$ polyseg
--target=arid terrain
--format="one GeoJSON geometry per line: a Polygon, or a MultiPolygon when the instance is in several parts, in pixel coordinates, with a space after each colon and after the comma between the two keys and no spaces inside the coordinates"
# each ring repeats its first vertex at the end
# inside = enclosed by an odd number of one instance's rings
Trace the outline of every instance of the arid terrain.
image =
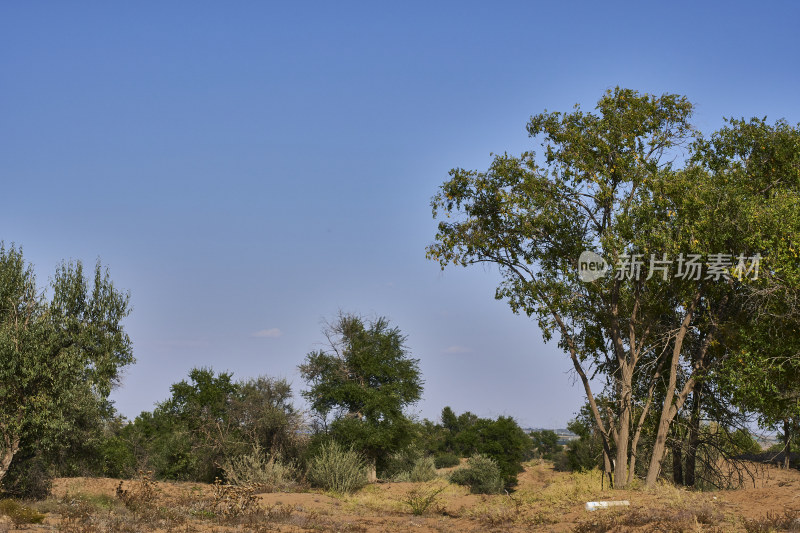
{"type": "Polygon", "coordinates": [[[337,495],[318,491],[262,493],[203,484],[154,482],[146,480],[121,481],[103,478],[62,478],[55,481],[51,497],[44,501],[22,504],[45,515],[40,524],[28,523],[16,513],[16,522],[7,516],[0,518],[0,531],[133,532],[197,532],[272,531],[289,532],[312,531],[371,532],[408,531],[429,532],[534,531],[591,532],[614,531],[669,532],[697,531],[736,532],[800,531],[800,472],[758,466],[758,476],[738,491],[691,492],[664,485],[654,490],[635,489],[623,491],[601,490],[599,473],[572,474],[555,472],[549,462],[527,462],[516,493],[491,496],[469,494],[465,488],[447,483],[444,479],[426,483],[375,483],[351,495],[337,495]],[[590,512],[584,509],[586,501],[629,500],[630,507],[590,512]]]}

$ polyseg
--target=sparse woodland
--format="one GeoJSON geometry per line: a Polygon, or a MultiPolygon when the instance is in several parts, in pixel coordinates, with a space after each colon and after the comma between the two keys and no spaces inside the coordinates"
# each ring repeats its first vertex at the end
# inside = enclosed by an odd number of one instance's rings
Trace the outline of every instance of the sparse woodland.
{"type": "Polygon", "coordinates": [[[490,419],[444,407],[438,420],[418,420],[409,414],[426,387],[416,356],[407,349],[405,333],[387,318],[340,314],[324,328],[325,347],[296,358],[305,385],[299,390],[272,376],[237,376],[210,368],[192,368],[152,410],[126,421],[107,399],[126,366],[134,364],[134,350],[122,323],[130,311],[128,294],[118,288],[100,262],[89,276],[80,262],[60,264],[48,286],[38,284],[21,247],[0,245],[0,488],[0,529],[45,527],[62,531],[197,531],[404,530],[411,522],[426,531],[545,530],[608,531],[797,531],[800,517],[798,464],[800,425],[800,128],[780,121],[730,119],[720,131],[703,134],[692,125],[693,104],[680,94],[649,95],[618,87],[603,94],[593,111],[547,112],[531,117],[527,130],[540,151],[496,156],[486,172],[455,168],[431,201],[440,228],[426,254],[444,268],[489,263],[500,269],[496,297],[536,321],[545,338],[561,347],[586,395],[586,404],[567,427],[576,437],[564,443],[550,430],[527,434],[511,416],[490,419]],[[759,259],[757,276],[734,261],[713,276],[605,276],[589,282],[580,279],[578,259],[588,249],[612,266],[640,256],[645,270],[652,258],[697,256],[707,270],[714,254],[759,259]],[[631,507],[592,519],[581,509],[591,499],[632,500],[631,507]],[[755,427],[778,432],[778,443],[765,451],[752,433],[755,427]],[[769,512],[756,515],[745,508],[748,498],[763,501],[769,512]],[[310,410],[300,409],[297,394],[306,400],[310,410]]]}

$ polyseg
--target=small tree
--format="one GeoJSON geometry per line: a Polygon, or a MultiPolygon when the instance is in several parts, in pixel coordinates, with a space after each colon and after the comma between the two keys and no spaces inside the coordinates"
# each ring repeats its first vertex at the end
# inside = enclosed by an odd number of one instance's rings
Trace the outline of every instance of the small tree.
{"type": "Polygon", "coordinates": [[[423,384],[418,366],[418,360],[409,357],[405,344],[405,337],[384,318],[368,321],[357,315],[341,314],[335,323],[325,329],[328,344],[327,348],[309,353],[299,369],[310,388],[301,394],[311,403],[312,409],[325,420],[334,416],[328,431],[335,439],[364,452],[372,463],[380,466],[388,454],[409,445],[413,437],[413,425],[402,410],[420,399],[423,384]]]}
{"type": "Polygon", "coordinates": [[[185,451],[189,460],[186,465],[193,465],[192,469],[184,474],[189,479],[196,479],[209,482],[222,473],[222,465],[227,455],[236,455],[247,451],[239,433],[240,427],[231,412],[231,406],[238,396],[240,387],[233,379],[233,374],[225,372],[216,373],[210,368],[194,368],[189,373],[190,381],[183,380],[171,386],[172,397],[158,406],[156,416],[160,415],[165,423],[167,438],[172,438],[175,433],[182,433],[187,437],[184,442],[189,447],[185,451]]]}

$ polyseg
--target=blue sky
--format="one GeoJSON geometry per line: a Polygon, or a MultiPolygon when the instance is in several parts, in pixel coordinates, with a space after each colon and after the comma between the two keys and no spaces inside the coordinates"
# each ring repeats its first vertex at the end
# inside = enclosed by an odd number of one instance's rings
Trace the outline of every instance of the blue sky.
{"type": "Polygon", "coordinates": [[[441,270],[423,256],[436,231],[428,201],[453,167],[485,169],[492,153],[534,148],[524,132],[529,116],[545,110],[568,110],[577,102],[590,109],[606,89],[619,85],[645,92],[686,94],[697,106],[694,124],[707,133],[722,125],[722,116],[765,116],[800,122],[800,76],[796,26],[800,9],[792,2],[647,4],[637,2],[543,3],[211,2],[3,2],[0,7],[0,239],[20,244],[44,281],[61,259],[103,260],[118,286],[130,290],[134,309],[126,324],[137,360],[112,396],[119,410],[130,418],[169,396],[169,385],[184,378],[192,366],[212,366],[241,378],[263,374],[289,378],[297,393],[304,387],[296,369],[306,353],[320,347],[322,322],[342,311],[385,316],[408,336],[408,348],[419,361],[427,385],[416,413],[435,419],[445,405],[486,416],[511,415],[527,426],[563,426],[583,402],[582,388],[568,375],[569,361],[553,344],[544,345],[536,324],[493,299],[498,273],[486,268],[441,270]]]}

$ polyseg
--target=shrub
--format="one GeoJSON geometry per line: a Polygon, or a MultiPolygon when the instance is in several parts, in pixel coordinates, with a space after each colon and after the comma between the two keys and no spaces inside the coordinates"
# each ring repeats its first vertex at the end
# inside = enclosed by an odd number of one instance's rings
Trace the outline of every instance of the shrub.
{"type": "Polygon", "coordinates": [[[408,476],[418,461],[424,458],[423,452],[417,446],[412,445],[391,454],[384,460],[384,467],[381,473],[381,477],[393,479],[399,481],[408,481],[408,476]]]}
{"type": "Polygon", "coordinates": [[[566,457],[566,469],[570,471],[584,471],[591,470],[601,465],[602,451],[600,442],[593,436],[582,436],[578,439],[568,442],[565,453],[566,457]]]}
{"type": "Polygon", "coordinates": [[[576,464],[575,468],[571,461],[572,457],[565,451],[559,451],[551,456],[554,468],[555,471],[559,472],[578,471],[582,471],[588,469],[576,464]]]}
{"type": "Polygon", "coordinates": [[[252,512],[257,510],[258,504],[253,486],[236,486],[223,484],[219,479],[216,479],[213,485],[213,502],[212,507],[215,514],[227,519],[235,518],[241,515],[251,514],[252,512]]]}
{"type": "Polygon", "coordinates": [[[411,509],[413,515],[422,515],[430,508],[437,510],[441,507],[437,496],[444,491],[445,487],[421,487],[417,486],[407,492],[403,500],[411,509]]]}
{"type": "Polygon", "coordinates": [[[243,486],[254,486],[261,490],[268,492],[273,492],[290,488],[296,485],[297,472],[293,464],[283,462],[281,456],[277,454],[268,458],[258,445],[252,453],[239,456],[225,461],[222,466],[227,482],[232,485],[243,486]]]}
{"type": "Polygon", "coordinates": [[[152,478],[153,472],[140,470],[135,480],[129,483],[129,489],[125,491],[121,480],[116,490],[116,497],[138,518],[150,514],[158,507],[155,505],[158,489],[156,482],[152,478]]]}
{"type": "Polygon", "coordinates": [[[104,439],[100,446],[100,451],[102,466],[102,472],[104,476],[122,479],[131,478],[136,474],[136,468],[137,462],[130,443],[120,435],[114,435],[104,439]]]}
{"type": "Polygon", "coordinates": [[[314,486],[341,493],[348,493],[353,492],[367,484],[367,468],[362,455],[350,449],[345,449],[334,441],[322,445],[317,455],[310,459],[307,476],[310,483],[314,486]]]}
{"type": "Polygon", "coordinates": [[[417,482],[425,482],[430,481],[436,478],[436,469],[433,458],[429,457],[420,457],[414,464],[410,470],[401,473],[392,478],[396,481],[417,482]]]}
{"type": "Polygon", "coordinates": [[[460,432],[456,437],[456,441],[460,443],[460,449],[469,450],[470,454],[480,454],[488,456],[494,460],[502,475],[504,485],[508,487],[516,485],[518,473],[523,471],[521,463],[528,459],[532,445],[531,439],[519,426],[513,418],[501,416],[495,420],[483,419],[477,419],[467,429],[460,432]]]}
{"type": "Polygon", "coordinates": [[[53,476],[52,466],[42,454],[34,451],[31,455],[18,454],[13,461],[9,470],[2,480],[3,488],[6,493],[15,497],[28,500],[43,500],[49,495],[51,489],[53,476]]]}
{"type": "Polygon", "coordinates": [[[447,468],[460,465],[460,459],[457,455],[450,453],[439,455],[434,458],[435,468],[447,468]]]}
{"type": "MultiPolygon", "coordinates": [[[[594,426],[588,405],[584,405],[577,417],[568,423],[567,429],[579,438],[568,441],[563,452],[565,457],[560,454],[552,459],[557,470],[577,472],[590,471],[596,468],[602,468],[602,441],[594,426]]],[[[637,466],[644,464],[640,462],[637,466]]]]}
{"type": "Polygon", "coordinates": [[[44,519],[44,515],[33,509],[22,505],[18,502],[12,499],[0,500],[0,513],[10,518],[15,525],[19,526],[23,524],[37,524],[42,523],[44,519]]]}
{"type": "Polygon", "coordinates": [[[800,512],[791,510],[785,510],[783,515],[776,513],[768,512],[762,519],[744,519],[743,527],[747,533],[769,533],[775,531],[790,531],[788,532],[800,531],[800,512]]]}
{"type": "Polygon", "coordinates": [[[472,493],[493,494],[501,492],[504,486],[503,477],[497,463],[492,459],[487,456],[478,454],[473,456],[469,459],[466,467],[459,468],[452,472],[450,478],[451,482],[461,485],[469,486],[472,493]]]}

